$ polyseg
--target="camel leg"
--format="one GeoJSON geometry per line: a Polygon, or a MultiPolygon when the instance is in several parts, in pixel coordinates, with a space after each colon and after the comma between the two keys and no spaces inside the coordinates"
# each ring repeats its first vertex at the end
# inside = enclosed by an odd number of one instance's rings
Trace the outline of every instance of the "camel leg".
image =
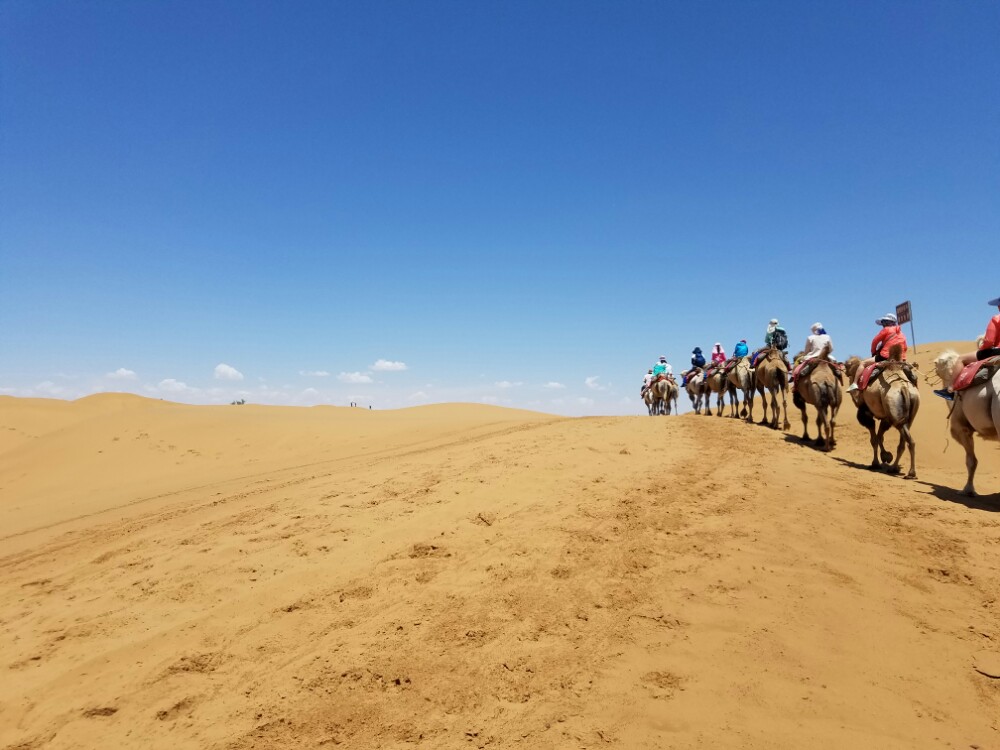
{"type": "Polygon", "coordinates": [[[824,437],[825,410],[822,405],[822,394],[819,386],[815,384],[809,384],[809,388],[813,398],[813,404],[817,411],[816,422],[817,432],[817,436],[814,444],[818,447],[825,448],[827,444],[828,436],[824,437]]]}
{"type": "Polygon", "coordinates": [[[880,442],[876,434],[876,431],[874,426],[868,427],[870,434],[870,442],[873,452],[873,459],[870,468],[873,470],[879,470],[884,462],[879,460],[879,454],[880,442]]]}
{"type": "MultiPolygon", "coordinates": [[[[787,415],[787,388],[781,386],[782,400],[782,407],[784,416],[783,423],[783,430],[786,431],[790,429],[791,425],[787,415]]],[[[777,420],[775,425],[777,427],[777,420]]]]}
{"type": "MultiPolygon", "coordinates": [[[[902,453],[904,441],[901,433],[900,438],[900,442],[893,462],[886,467],[887,473],[896,474],[900,472],[899,463],[902,453]]],[[[892,425],[889,419],[880,420],[878,432],[878,440],[880,444],[884,446],[885,436],[886,433],[892,425]]]]}
{"type": "Polygon", "coordinates": [[[745,394],[745,416],[748,422],[753,422],[753,415],[755,392],[755,386],[751,383],[750,388],[744,392],[745,394]],[[746,408],[748,401],[748,409],[746,408]]]}
{"type": "Polygon", "coordinates": [[[978,464],[978,460],[975,455],[974,440],[974,433],[973,429],[964,416],[959,414],[962,405],[957,403],[950,424],[950,431],[953,438],[962,445],[966,452],[967,482],[962,491],[965,495],[972,497],[976,495],[973,482],[978,464]]]}
{"type": "Polygon", "coordinates": [[[905,439],[910,457],[910,467],[908,472],[905,476],[906,479],[914,479],[917,477],[915,469],[915,442],[912,437],[909,424],[903,424],[900,428],[902,439],[905,439]]]}

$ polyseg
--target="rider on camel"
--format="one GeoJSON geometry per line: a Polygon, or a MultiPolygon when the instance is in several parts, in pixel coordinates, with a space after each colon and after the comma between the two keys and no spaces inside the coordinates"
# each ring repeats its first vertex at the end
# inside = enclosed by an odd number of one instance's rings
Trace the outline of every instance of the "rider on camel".
{"type": "Polygon", "coordinates": [[[691,368],[689,370],[682,372],[682,380],[681,387],[687,386],[686,385],[687,378],[691,375],[692,371],[698,368],[704,368],[706,363],[705,358],[700,347],[695,347],[692,351],[692,355],[690,360],[691,364],[691,368]]]}
{"type": "Polygon", "coordinates": [[[872,357],[863,360],[857,370],[854,381],[846,391],[850,392],[857,391],[860,378],[866,368],[873,363],[888,361],[890,357],[890,352],[893,346],[900,344],[902,360],[906,360],[907,344],[905,335],[898,324],[896,315],[890,313],[875,321],[883,327],[872,341],[871,348],[872,357]]]}
{"type": "Polygon", "coordinates": [[[651,367],[645,375],[644,375],[642,388],[640,393],[641,397],[644,397],[646,392],[649,388],[653,380],[653,370],[651,367]]]}
{"type": "Polygon", "coordinates": [[[741,358],[749,356],[749,351],[747,343],[745,339],[741,339],[734,347],[733,356],[724,362],[724,372],[728,373],[736,364],[741,358]]]}
{"type": "Polygon", "coordinates": [[[807,339],[802,358],[803,361],[817,357],[821,354],[825,345],[829,344],[830,352],[834,351],[831,338],[823,327],[821,323],[817,322],[811,326],[811,334],[807,339]]]}
{"type": "MultiPolygon", "coordinates": [[[[961,356],[962,365],[968,365],[991,357],[1000,355],[1000,313],[992,317],[987,325],[986,331],[980,343],[977,351],[968,353],[961,356]]],[[[953,400],[953,395],[950,389],[941,389],[932,391],[937,395],[948,400],[953,400]]],[[[1000,311],[1000,297],[987,302],[992,307],[997,307],[1000,311]]]]}
{"type": "Polygon", "coordinates": [[[788,347],[787,334],[781,326],[776,318],[771,318],[765,332],[764,341],[764,346],[754,351],[751,355],[751,367],[755,366],[756,362],[760,355],[771,348],[775,348],[782,352],[783,358],[788,366],[785,349],[788,347]]]}
{"type": "Polygon", "coordinates": [[[652,373],[654,377],[654,381],[660,374],[672,378],[672,367],[667,361],[665,356],[660,356],[658,362],[654,365],[652,373]]]}

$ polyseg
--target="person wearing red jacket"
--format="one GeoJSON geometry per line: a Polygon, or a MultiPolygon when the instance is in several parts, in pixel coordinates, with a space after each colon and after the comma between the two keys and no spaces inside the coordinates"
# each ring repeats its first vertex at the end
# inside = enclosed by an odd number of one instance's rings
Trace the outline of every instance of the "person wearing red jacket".
{"type": "Polygon", "coordinates": [[[877,362],[887,361],[890,357],[891,348],[899,344],[902,350],[901,354],[902,360],[906,360],[907,344],[905,335],[898,324],[897,317],[890,313],[876,320],[876,323],[882,326],[881,330],[874,338],[871,345],[872,357],[863,360],[855,375],[855,380],[847,390],[855,392],[858,388],[858,382],[865,369],[870,365],[877,362]]]}
{"type": "MultiPolygon", "coordinates": [[[[968,353],[961,356],[962,365],[968,365],[991,357],[1000,355],[1000,313],[992,317],[987,325],[986,331],[979,344],[977,351],[968,353]]],[[[948,400],[953,400],[953,394],[949,387],[932,391],[937,395],[948,400]]],[[[1000,311],[1000,297],[987,302],[992,307],[997,307],[1000,311]]]]}
{"type": "MultiPolygon", "coordinates": [[[[1000,313],[992,317],[987,325],[986,331],[976,352],[965,354],[962,359],[964,364],[969,364],[994,356],[1000,355],[1000,313]]],[[[1000,311],[1000,297],[987,302],[992,307],[997,307],[1000,311]]]]}

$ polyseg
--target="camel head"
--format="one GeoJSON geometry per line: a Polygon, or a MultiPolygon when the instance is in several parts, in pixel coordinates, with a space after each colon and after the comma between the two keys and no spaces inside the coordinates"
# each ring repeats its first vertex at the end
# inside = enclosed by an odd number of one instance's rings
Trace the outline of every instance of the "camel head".
{"type": "Polygon", "coordinates": [[[845,367],[848,378],[853,381],[855,374],[861,363],[861,359],[857,355],[852,355],[845,363],[845,367]]]}
{"type": "Polygon", "coordinates": [[[952,350],[946,350],[939,355],[934,361],[934,365],[935,371],[945,386],[950,386],[962,368],[961,358],[959,354],[952,350]]]}

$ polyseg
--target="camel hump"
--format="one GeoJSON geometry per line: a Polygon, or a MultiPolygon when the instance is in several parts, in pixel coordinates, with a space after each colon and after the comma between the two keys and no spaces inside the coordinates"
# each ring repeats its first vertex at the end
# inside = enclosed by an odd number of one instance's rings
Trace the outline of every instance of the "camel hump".
{"type": "Polygon", "coordinates": [[[890,347],[889,354],[889,360],[900,361],[903,359],[903,350],[901,344],[894,344],[890,347]]]}

